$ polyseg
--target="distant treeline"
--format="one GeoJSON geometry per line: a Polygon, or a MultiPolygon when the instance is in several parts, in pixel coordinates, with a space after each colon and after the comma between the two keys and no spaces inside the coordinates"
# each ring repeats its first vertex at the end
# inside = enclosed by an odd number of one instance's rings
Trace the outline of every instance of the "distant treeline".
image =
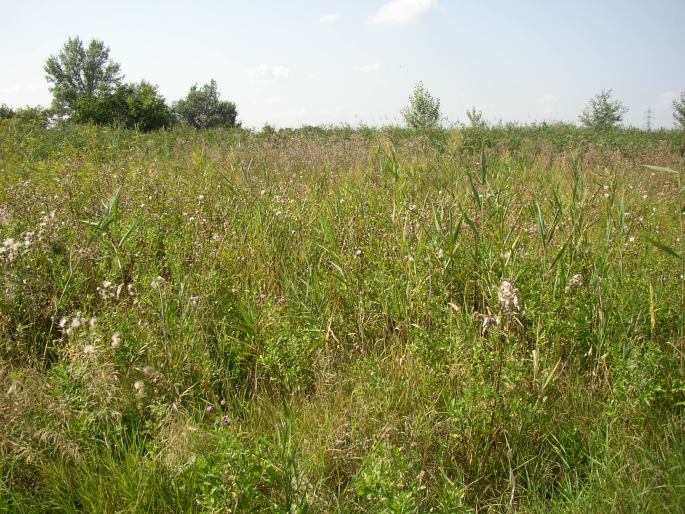
{"type": "MultiPolygon", "coordinates": [[[[109,49],[103,41],[92,39],[87,47],[78,36],[68,39],[58,55],[49,56],[43,68],[53,96],[50,108],[30,107],[15,110],[2,103],[0,107],[0,119],[15,118],[44,126],[62,126],[72,124],[90,124],[121,127],[147,132],[179,125],[185,125],[198,129],[222,127],[227,128],[239,127],[237,107],[234,102],[221,100],[215,79],[201,86],[193,85],[185,97],[170,104],[159,92],[157,86],[149,82],[125,83],[120,64],[110,60],[109,49]]],[[[440,99],[431,95],[422,82],[418,82],[409,98],[409,104],[400,111],[407,128],[424,132],[441,129],[446,124],[440,108],[440,99]]],[[[590,100],[578,119],[585,127],[601,133],[619,127],[628,108],[622,101],[613,99],[613,90],[602,90],[590,100]]],[[[685,92],[672,102],[673,116],[677,126],[685,129],[685,92]]],[[[479,130],[489,126],[482,113],[474,107],[466,111],[469,127],[479,130]]],[[[651,129],[651,113],[650,109],[647,129],[651,129]]],[[[263,130],[268,133],[272,128],[267,124],[263,130]]],[[[548,123],[532,126],[546,128],[548,123]]]]}

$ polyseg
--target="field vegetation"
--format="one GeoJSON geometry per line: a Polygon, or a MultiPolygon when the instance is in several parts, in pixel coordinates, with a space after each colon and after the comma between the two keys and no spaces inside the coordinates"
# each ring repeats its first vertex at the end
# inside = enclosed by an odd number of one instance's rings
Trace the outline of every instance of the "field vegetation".
{"type": "Polygon", "coordinates": [[[349,128],[248,131],[240,128],[196,130],[182,126],[150,133],[89,125],[47,129],[29,120],[0,120],[0,466],[0,511],[28,512],[681,512],[685,506],[685,371],[682,132],[611,129],[600,132],[563,125],[422,130],[349,128]]]}

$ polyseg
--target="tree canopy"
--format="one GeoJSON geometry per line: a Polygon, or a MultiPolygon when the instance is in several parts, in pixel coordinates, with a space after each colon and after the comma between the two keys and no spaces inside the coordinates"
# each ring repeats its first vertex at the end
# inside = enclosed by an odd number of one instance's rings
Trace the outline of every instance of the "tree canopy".
{"type": "Polygon", "coordinates": [[[680,94],[680,98],[673,101],[673,114],[674,118],[681,128],[685,129],[685,91],[680,94]]]}
{"type": "Polygon", "coordinates": [[[112,61],[109,56],[109,48],[101,41],[93,39],[86,48],[80,38],[76,37],[68,39],[58,55],[49,56],[45,64],[44,69],[48,82],[52,85],[50,89],[53,94],[53,108],[56,113],[63,114],[71,114],[79,100],[83,97],[97,97],[111,92],[120,84],[123,78],[119,64],[112,61]]]}
{"type": "Polygon", "coordinates": [[[620,101],[612,99],[613,90],[604,90],[591,99],[583,112],[578,119],[587,127],[600,130],[608,129],[617,125],[623,120],[623,117],[628,110],[626,106],[620,101]]]}
{"type": "Polygon", "coordinates": [[[418,82],[409,98],[410,103],[402,110],[402,114],[406,123],[410,128],[419,129],[429,129],[439,127],[441,119],[440,106],[440,100],[432,96],[425,88],[422,82],[418,82]]]}
{"type": "Polygon", "coordinates": [[[164,99],[158,92],[156,86],[144,81],[137,84],[119,84],[114,91],[103,94],[99,96],[91,95],[82,96],[75,105],[72,118],[76,123],[93,123],[101,125],[113,125],[134,128],[143,131],[148,131],[171,126],[173,122],[172,113],[164,99]]]}
{"type": "Polygon", "coordinates": [[[180,120],[199,129],[221,126],[228,127],[240,126],[236,121],[237,117],[236,105],[232,102],[220,100],[216,81],[212,79],[209,83],[200,87],[193,85],[185,98],[174,103],[173,110],[180,120]]]}

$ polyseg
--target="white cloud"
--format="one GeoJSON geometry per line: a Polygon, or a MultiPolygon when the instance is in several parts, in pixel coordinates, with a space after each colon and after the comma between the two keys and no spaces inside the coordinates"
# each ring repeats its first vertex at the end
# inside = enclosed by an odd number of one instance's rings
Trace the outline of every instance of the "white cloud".
{"type": "Polygon", "coordinates": [[[544,114],[548,115],[553,113],[558,100],[555,96],[551,95],[546,95],[538,99],[538,103],[542,106],[544,114]]]}
{"type": "Polygon", "coordinates": [[[438,0],[393,0],[381,6],[377,12],[367,20],[368,23],[381,25],[392,24],[406,24],[415,23],[423,19],[432,12],[436,10],[439,6],[438,0]]]}
{"type": "Polygon", "coordinates": [[[268,97],[264,99],[263,103],[266,105],[271,105],[276,104],[280,102],[280,98],[276,97],[268,97]]]}
{"type": "Polygon", "coordinates": [[[281,65],[271,66],[264,64],[262,64],[254,68],[248,70],[249,79],[254,82],[267,83],[273,82],[279,80],[283,80],[288,78],[290,74],[290,70],[288,67],[281,65]]]}
{"type": "Polygon", "coordinates": [[[373,64],[369,64],[361,66],[357,66],[355,69],[358,71],[369,73],[373,72],[377,72],[381,70],[381,68],[380,64],[375,63],[373,64]]]}
{"type": "Polygon", "coordinates": [[[322,24],[331,24],[335,23],[339,20],[340,16],[336,13],[330,13],[332,14],[327,14],[320,17],[318,21],[322,24]]]}

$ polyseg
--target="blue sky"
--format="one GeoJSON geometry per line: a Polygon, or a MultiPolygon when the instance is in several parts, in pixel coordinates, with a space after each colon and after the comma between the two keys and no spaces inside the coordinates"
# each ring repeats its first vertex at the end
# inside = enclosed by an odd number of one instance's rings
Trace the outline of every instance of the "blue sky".
{"type": "Polygon", "coordinates": [[[239,0],[182,2],[178,1],[0,1],[3,23],[0,38],[0,102],[13,106],[49,104],[51,98],[42,68],[47,56],[56,54],[69,36],[103,39],[130,82],[145,79],[158,85],[161,92],[170,102],[183,96],[192,84],[216,79],[223,98],[237,102],[240,120],[247,126],[344,123],[376,125],[401,122],[400,112],[417,80],[442,101],[442,112],[452,122],[465,120],[465,110],[476,105],[490,122],[558,120],[575,121],[590,97],[608,87],[630,108],[625,120],[629,125],[644,126],[646,109],[654,111],[654,126],[673,126],[671,102],[685,87],[685,30],[681,29],[685,13],[685,0],[644,1],[422,0],[239,0]]]}

